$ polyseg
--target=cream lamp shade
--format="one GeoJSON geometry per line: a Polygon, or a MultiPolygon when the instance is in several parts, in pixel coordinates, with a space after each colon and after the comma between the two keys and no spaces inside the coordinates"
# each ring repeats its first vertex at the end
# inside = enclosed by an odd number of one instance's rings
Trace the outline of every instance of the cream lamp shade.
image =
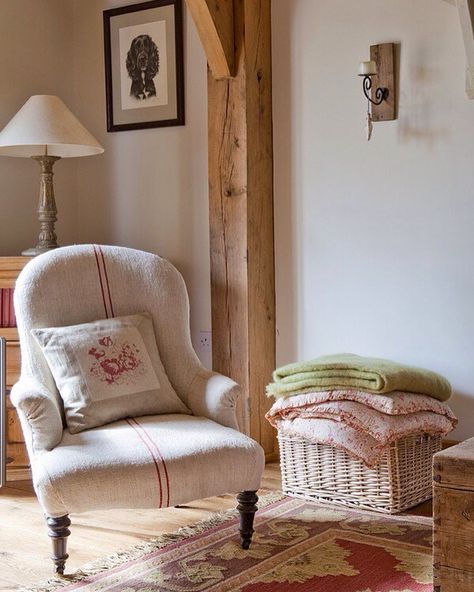
{"type": "Polygon", "coordinates": [[[41,165],[40,192],[38,210],[38,217],[40,224],[40,232],[37,246],[22,252],[26,256],[36,256],[58,246],[55,230],[57,215],[53,184],[53,164],[61,158],[95,155],[105,151],[95,138],[83,126],[59,97],[51,95],[35,95],[30,98],[9,122],[0,133],[0,156],[31,157],[41,165]]]}
{"type": "Polygon", "coordinates": [[[35,95],[30,98],[3,129],[0,133],[0,155],[23,157],[46,155],[61,157],[78,157],[99,154],[105,151],[99,143],[84,127],[59,97],[51,95],[35,95]]]}

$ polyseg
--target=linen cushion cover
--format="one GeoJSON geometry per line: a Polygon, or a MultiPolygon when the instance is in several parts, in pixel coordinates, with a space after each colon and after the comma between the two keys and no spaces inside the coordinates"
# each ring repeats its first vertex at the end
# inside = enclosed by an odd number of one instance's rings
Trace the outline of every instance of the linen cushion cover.
{"type": "Polygon", "coordinates": [[[190,412],[175,392],[167,377],[159,355],[151,316],[148,312],[64,327],[33,329],[32,333],[42,349],[63,401],[67,425],[72,434],[126,417],[190,412]]]}

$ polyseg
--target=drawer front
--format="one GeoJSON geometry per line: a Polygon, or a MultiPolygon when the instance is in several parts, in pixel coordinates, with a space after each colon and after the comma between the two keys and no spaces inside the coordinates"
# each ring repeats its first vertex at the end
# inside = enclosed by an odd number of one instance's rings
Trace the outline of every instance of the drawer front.
{"type": "Polygon", "coordinates": [[[29,461],[25,445],[20,443],[7,443],[7,474],[9,469],[18,468],[29,468],[29,461]]]}
{"type": "Polygon", "coordinates": [[[474,573],[462,571],[446,567],[435,568],[434,573],[434,592],[472,592],[474,589],[474,573]]]}
{"type": "Polygon", "coordinates": [[[435,486],[434,491],[433,509],[434,521],[434,561],[435,565],[447,567],[474,573],[474,491],[457,490],[435,486]]]}
{"type": "MultiPolygon", "coordinates": [[[[7,445],[6,449],[7,457],[7,478],[10,480],[20,478],[26,478],[25,470],[29,468],[29,461],[20,422],[15,409],[8,395],[6,399],[7,415],[7,426],[6,435],[7,445]],[[17,476],[14,472],[20,471],[17,476]]],[[[19,378],[20,374],[20,347],[18,341],[7,341],[6,354],[6,377],[7,387],[11,388],[19,378]]]]}
{"type": "Polygon", "coordinates": [[[20,374],[20,347],[19,342],[7,342],[6,353],[6,379],[7,387],[11,387],[18,381],[20,374]]]}
{"type": "MultiPolygon", "coordinates": [[[[19,420],[9,399],[7,396],[7,432],[6,436],[7,442],[7,479],[12,480],[29,478],[29,462],[19,420]]],[[[11,327],[1,327],[0,333],[6,340],[6,383],[9,388],[18,381],[20,374],[20,351],[17,328],[11,327]]],[[[25,257],[0,257],[0,288],[12,289],[20,272],[31,258],[25,257]]]]}

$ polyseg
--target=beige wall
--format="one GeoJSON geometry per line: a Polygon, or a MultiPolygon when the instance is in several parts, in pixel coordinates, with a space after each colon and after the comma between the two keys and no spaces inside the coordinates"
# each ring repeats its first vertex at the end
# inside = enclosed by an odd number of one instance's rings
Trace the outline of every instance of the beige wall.
{"type": "MultiPolygon", "coordinates": [[[[186,126],[114,133],[106,132],[102,10],[128,4],[131,0],[1,0],[0,5],[0,66],[3,82],[0,86],[0,129],[32,94],[47,93],[60,95],[86,127],[96,136],[106,149],[103,155],[79,159],[64,159],[55,166],[55,186],[59,217],[57,230],[60,243],[91,242],[125,245],[157,253],[171,260],[184,275],[190,295],[193,340],[199,343],[199,330],[210,331],[209,241],[207,187],[207,119],[206,60],[193,23],[186,13],[184,21],[186,126]]],[[[35,243],[39,231],[36,213],[39,182],[39,166],[28,159],[0,158],[1,191],[0,256],[16,254],[35,243]]],[[[204,362],[210,364],[210,353],[199,352],[204,362]]]]}
{"type": "MultiPolygon", "coordinates": [[[[32,94],[59,94],[71,108],[73,100],[73,50],[72,39],[73,35],[72,4],[69,0],[1,0],[0,5],[0,70],[1,74],[0,93],[0,130],[32,94]]],[[[24,249],[35,245],[39,231],[36,212],[39,190],[39,165],[29,159],[0,157],[0,256],[17,255],[24,249]]],[[[72,242],[76,237],[77,202],[76,198],[75,173],[76,163],[72,159],[59,162],[55,167],[56,195],[60,218],[58,233],[59,240],[64,244],[72,242]]]]}
{"type": "MultiPolygon", "coordinates": [[[[105,148],[104,156],[78,160],[78,241],[83,242],[97,242],[123,245],[158,253],[173,262],[184,275],[190,296],[193,339],[197,343],[199,330],[210,330],[210,300],[207,174],[207,69],[205,56],[191,18],[185,13],[184,25],[186,126],[110,133],[106,133],[102,10],[128,4],[130,0],[74,0],[74,76],[75,110],[78,117],[96,136],[105,148]]],[[[200,351],[201,358],[209,364],[209,356],[200,351]]]]}
{"type": "Polygon", "coordinates": [[[474,436],[474,102],[467,100],[464,92],[465,54],[457,13],[453,6],[440,0],[273,0],[273,46],[277,286],[278,362],[343,351],[392,358],[434,369],[449,377],[456,392],[451,404],[461,420],[454,437],[474,436]],[[401,42],[400,95],[400,120],[375,124],[371,143],[365,140],[364,119],[366,105],[361,92],[361,81],[355,74],[360,60],[368,59],[370,43],[401,42]]]}
{"type": "MultiPolygon", "coordinates": [[[[74,86],[76,114],[86,127],[92,130],[105,148],[103,156],[78,160],[78,241],[83,242],[97,242],[123,245],[158,253],[173,262],[184,275],[190,296],[193,339],[197,344],[199,330],[210,330],[209,239],[207,182],[207,81],[206,59],[191,18],[185,13],[184,25],[186,126],[110,133],[106,130],[102,18],[102,10],[131,3],[127,1],[93,0],[74,0],[74,86]]],[[[204,352],[199,352],[204,361],[209,363],[209,356],[204,352]]]]}

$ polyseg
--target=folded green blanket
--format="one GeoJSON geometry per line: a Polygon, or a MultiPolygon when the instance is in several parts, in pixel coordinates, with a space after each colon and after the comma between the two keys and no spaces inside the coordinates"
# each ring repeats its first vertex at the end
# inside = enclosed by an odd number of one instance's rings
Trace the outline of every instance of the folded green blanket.
{"type": "Polygon", "coordinates": [[[402,391],[427,395],[445,402],[451,395],[451,385],[445,378],[429,370],[404,365],[388,360],[364,357],[353,354],[336,354],[317,358],[305,362],[289,364],[278,369],[273,374],[273,382],[267,386],[267,395],[277,398],[290,396],[307,392],[316,392],[330,390],[354,389],[381,394],[388,394],[394,391],[402,391]]]}

